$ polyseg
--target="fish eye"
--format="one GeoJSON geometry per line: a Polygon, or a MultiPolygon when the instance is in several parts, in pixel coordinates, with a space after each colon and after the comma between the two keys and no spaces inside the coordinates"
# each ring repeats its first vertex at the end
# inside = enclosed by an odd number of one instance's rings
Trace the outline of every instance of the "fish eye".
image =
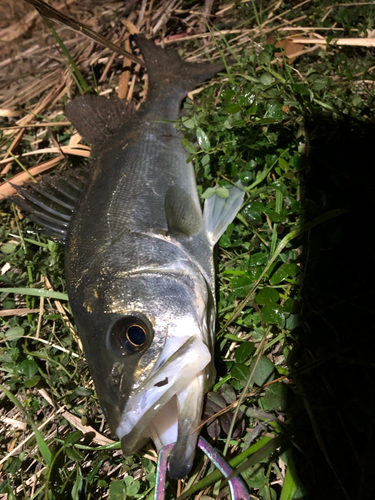
{"type": "Polygon", "coordinates": [[[143,327],[138,324],[132,324],[126,329],[125,334],[125,339],[122,339],[123,342],[128,342],[135,348],[141,348],[145,344],[147,337],[147,335],[143,327]]]}
{"type": "Polygon", "coordinates": [[[116,344],[120,347],[123,352],[128,354],[132,354],[143,351],[149,346],[152,340],[152,328],[148,321],[135,316],[129,316],[118,319],[111,328],[111,336],[116,340],[116,344]]]}

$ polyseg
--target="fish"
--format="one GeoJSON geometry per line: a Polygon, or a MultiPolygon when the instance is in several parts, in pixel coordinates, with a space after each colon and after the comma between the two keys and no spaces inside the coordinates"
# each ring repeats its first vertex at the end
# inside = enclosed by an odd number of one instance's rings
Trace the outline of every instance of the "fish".
{"type": "Polygon", "coordinates": [[[214,384],[215,285],[214,246],[241,208],[245,191],[239,185],[231,187],[227,199],[215,194],[206,200],[202,214],[192,163],[187,163],[187,155],[174,122],[179,119],[181,103],[189,91],[224,68],[222,63],[185,63],[174,50],[163,49],[141,35],[134,37],[146,64],[149,80],[147,98],[137,111],[127,102],[102,96],[86,95],[76,98],[66,106],[65,114],[91,148],[91,168],[77,172],[71,171],[53,178],[44,176],[41,183],[19,188],[18,202],[33,220],[44,227],[49,234],[65,241],[65,269],[67,290],[74,318],[102,409],[112,432],[120,438],[124,455],[133,455],[151,438],[158,451],[170,444],[174,444],[169,460],[169,475],[177,479],[185,477],[192,468],[205,394],[214,384]]]}

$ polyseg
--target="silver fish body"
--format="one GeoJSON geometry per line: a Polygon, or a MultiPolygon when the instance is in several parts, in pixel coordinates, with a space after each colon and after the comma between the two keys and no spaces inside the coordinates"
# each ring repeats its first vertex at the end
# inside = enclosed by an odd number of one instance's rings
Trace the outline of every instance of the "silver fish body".
{"type": "Polygon", "coordinates": [[[104,413],[113,432],[120,437],[125,455],[133,454],[151,437],[158,449],[176,442],[170,460],[170,475],[176,478],[184,477],[191,468],[198,434],[194,431],[200,422],[204,393],[213,382],[213,340],[215,315],[213,246],[242,203],[242,196],[238,194],[230,215],[224,206],[224,215],[214,215],[215,223],[202,216],[192,165],[186,163],[187,155],[172,122],[178,118],[181,100],[189,89],[222,68],[214,65],[199,65],[183,63],[173,51],[164,51],[145,39],[137,38],[149,71],[150,87],[147,100],[135,114],[119,101],[110,101],[103,97],[89,96],[78,98],[68,105],[66,113],[81,134],[92,147],[93,163],[90,179],[69,226],[66,248],[66,275],[69,298],[90,370],[104,413]],[[216,230],[220,218],[224,228],[216,230]]]}

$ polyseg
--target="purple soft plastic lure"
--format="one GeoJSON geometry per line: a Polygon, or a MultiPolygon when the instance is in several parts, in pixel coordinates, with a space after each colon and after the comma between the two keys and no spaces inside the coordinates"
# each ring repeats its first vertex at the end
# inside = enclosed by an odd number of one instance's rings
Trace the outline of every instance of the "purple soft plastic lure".
{"type": "MultiPolygon", "coordinates": [[[[242,480],[238,476],[228,479],[234,471],[224,459],[204,438],[200,437],[198,441],[198,446],[206,455],[218,469],[228,481],[232,500],[249,500],[250,498],[246,488],[242,480]]],[[[174,445],[170,444],[162,449],[159,454],[157,469],[156,484],[154,500],[164,500],[165,494],[167,468],[168,466],[168,458],[172,450],[174,445]]]]}

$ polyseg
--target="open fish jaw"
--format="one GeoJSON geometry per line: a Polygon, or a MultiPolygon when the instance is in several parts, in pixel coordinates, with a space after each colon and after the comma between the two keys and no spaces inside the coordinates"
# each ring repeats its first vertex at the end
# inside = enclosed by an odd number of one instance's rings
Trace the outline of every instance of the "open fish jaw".
{"type": "Polygon", "coordinates": [[[207,368],[211,361],[211,355],[207,347],[197,335],[186,339],[181,339],[183,343],[165,364],[161,366],[147,382],[130,396],[123,411],[119,425],[116,430],[116,434],[120,437],[124,453],[131,454],[144,437],[152,438],[159,452],[165,445],[176,443],[174,456],[172,461],[173,467],[170,474],[176,478],[183,478],[191,468],[198,434],[191,432],[199,425],[201,415],[205,382],[209,376],[209,372],[207,368]]]}
{"type": "Polygon", "coordinates": [[[175,443],[169,463],[169,472],[172,478],[180,479],[186,476],[192,467],[196,445],[199,434],[196,430],[201,422],[200,416],[202,412],[204,390],[204,386],[208,376],[206,369],[189,382],[187,386],[174,397],[163,407],[160,410],[151,422],[146,430],[146,435],[151,437],[158,451],[168,444],[175,443]]]}

